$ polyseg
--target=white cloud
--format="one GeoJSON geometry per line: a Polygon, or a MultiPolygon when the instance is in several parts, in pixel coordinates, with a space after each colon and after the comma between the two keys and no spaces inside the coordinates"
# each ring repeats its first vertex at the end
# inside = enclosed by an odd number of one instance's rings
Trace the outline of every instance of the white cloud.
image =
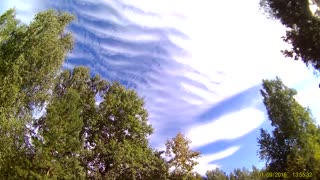
{"type": "Polygon", "coordinates": [[[42,9],[44,8],[44,4],[42,1],[36,0],[30,0],[26,1],[20,0],[9,0],[11,1],[1,2],[0,3],[0,13],[2,13],[10,8],[16,8],[17,14],[17,18],[21,20],[24,23],[29,23],[33,18],[34,14],[38,12],[42,9]]]}
{"type": "Polygon", "coordinates": [[[207,123],[197,125],[193,125],[189,130],[186,135],[192,142],[191,144],[193,148],[196,147],[200,147],[221,140],[229,140],[238,138],[245,135],[251,131],[259,127],[263,123],[264,119],[264,114],[262,111],[252,108],[247,108],[242,110],[235,112],[227,114],[217,119],[207,123]]]}
{"type": "Polygon", "coordinates": [[[319,82],[318,80],[314,80],[310,79],[310,80],[305,82],[304,85],[303,85],[296,87],[292,87],[295,88],[299,91],[296,97],[296,98],[301,105],[305,107],[309,107],[312,111],[312,114],[318,124],[320,125],[320,101],[319,103],[320,95],[320,90],[318,86],[319,82]]]}
{"type": "Polygon", "coordinates": [[[216,164],[213,164],[210,162],[214,161],[228,157],[237,152],[240,148],[239,146],[234,146],[219,152],[211,154],[205,154],[201,156],[198,160],[199,164],[196,166],[194,170],[200,174],[204,176],[207,170],[212,170],[218,168],[222,167],[221,166],[216,164]]]}
{"type": "MultiPolygon", "coordinates": [[[[193,99],[189,97],[185,97],[185,100],[191,104],[200,105],[208,104],[208,100],[209,101],[209,103],[211,98],[213,99],[216,95],[215,95],[214,91],[209,91],[205,89],[200,88],[196,86],[191,85],[181,82],[183,83],[180,83],[183,88],[184,88],[191,93],[199,95],[202,98],[200,102],[200,100],[193,100],[193,99]],[[209,96],[210,98],[208,98],[209,96]]],[[[212,100],[211,99],[211,104],[212,102],[212,100]]]]}

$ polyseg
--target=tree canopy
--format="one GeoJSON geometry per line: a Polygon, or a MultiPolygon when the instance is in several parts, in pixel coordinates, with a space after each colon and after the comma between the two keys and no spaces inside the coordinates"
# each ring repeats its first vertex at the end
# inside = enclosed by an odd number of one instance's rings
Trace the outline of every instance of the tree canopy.
{"type": "Polygon", "coordinates": [[[270,134],[266,129],[261,129],[261,135],[258,139],[258,143],[260,148],[259,153],[261,159],[266,160],[267,166],[267,171],[276,172],[286,172],[291,179],[300,178],[292,176],[294,172],[299,172],[312,173],[312,178],[317,180],[320,175],[320,140],[319,127],[317,127],[309,109],[300,105],[295,98],[297,91],[286,86],[282,82],[278,77],[274,80],[263,80],[263,88],[261,92],[266,109],[273,128],[274,128],[270,134]]]}
{"type": "Polygon", "coordinates": [[[64,13],[59,13],[53,10],[47,11],[37,14],[34,20],[29,25],[21,24],[15,17],[15,12],[12,8],[0,16],[0,105],[0,140],[1,144],[0,153],[0,175],[1,179],[25,179],[33,174],[31,170],[33,165],[32,162],[35,150],[33,145],[30,140],[30,136],[34,130],[31,126],[33,119],[34,110],[38,109],[44,106],[46,101],[50,100],[50,91],[58,72],[59,71],[67,53],[72,49],[72,36],[64,31],[65,27],[70,23],[73,18],[71,15],[64,13]]]}
{"type": "Polygon", "coordinates": [[[169,139],[166,143],[166,156],[169,158],[168,163],[169,168],[172,168],[172,172],[170,174],[171,179],[197,179],[199,178],[196,173],[193,172],[194,167],[199,163],[195,160],[200,157],[200,152],[198,151],[194,151],[190,149],[189,144],[192,142],[184,136],[180,131],[176,136],[170,140],[169,139]]]}
{"type": "MultiPolygon", "coordinates": [[[[314,15],[311,11],[309,7],[309,0],[260,0],[260,4],[263,9],[272,17],[280,21],[287,29],[286,34],[282,39],[287,43],[291,44],[292,48],[289,50],[283,50],[284,55],[288,57],[292,57],[296,60],[301,59],[305,64],[313,66],[315,69],[320,70],[320,21],[319,17],[314,15]]],[[[319,5],[318,1],[314,2],[319,5]]]]}
{"type": "Polygon", "coordinates": [[[147,137],[153,132],[153,128],[148,123],[148,114],[144,106],[144,102],[135,91],[127,89],[116,82],[110,83],[97,76],[91,76],[88,67],[77,67],[72,70],[60,71],[67,54],[72,48],[72,35],[64,31],[73,18],[68,14],[50,10],[37,14],[34,19],[29,25],[21,24],[15,17],[15,11],[11,9],[1,16],[0,23],[0,78],[1,83],[0,90],[0,143],[7,146],[0,146],[0,179],[148,179],[148,177],[159,177],[165,180],[167,166],[160,153],[150,147],[147,137]],[[42,116],[34,117],[35,110],[43,110],[42,116]],[[97,104],[97,97],[101,98],[102,102],[97,104]]]}

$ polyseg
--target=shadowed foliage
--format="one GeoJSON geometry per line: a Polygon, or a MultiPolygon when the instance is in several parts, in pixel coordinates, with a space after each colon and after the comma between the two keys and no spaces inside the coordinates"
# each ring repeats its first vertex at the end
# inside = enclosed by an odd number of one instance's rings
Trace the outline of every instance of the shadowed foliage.
{"type": "Polygon", "coordinates": [[[312,13],[309,7],[309,0],[260,0],[260,4],[263,9],[273,18],[279,20],[287,28],[286,34],[282,39],[293,46],[290,50],[282,50],[283,54],[288,57],[292,57],[296,60],[301,58],[304,63],[308,65],[312,65],[315,69],[320,70],[320,20],[318,16],[312,13]]]}

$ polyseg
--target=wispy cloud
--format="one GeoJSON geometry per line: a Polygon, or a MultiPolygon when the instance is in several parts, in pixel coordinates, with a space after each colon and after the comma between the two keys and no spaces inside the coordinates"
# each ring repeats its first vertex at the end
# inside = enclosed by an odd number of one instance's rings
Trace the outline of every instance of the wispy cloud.
{"type": "Polygon", "coordinates": [[[187,133],[187,137],[191,139],[193,147],[200,147],[221,140],[229,140],[238,138],[242,136],[259,127],[263,123],[264,119],[264,112],[253,108],[247,108],[236,112],[229,113],[215,120],[208,123],[204,123],[197,125],[193,125],[187,133]]]}
{"type": "Polygon", "coordinates": [[[237,152],[240,148],[240,146],[234,146],[213,154],[205,154],[201,156],[198,160],[199,164],[195,167],[195,171],[202,175],[205,175],[206,171],[209,170],[211,170],[222,167],[220,166],[222,165],[213,164],[212,162],[217,160],[225,158],[237,152]]]}
{"type": "Polygon", "coordinates": [[[319,105],[320,93],[319,85],[318,87],[319,82],[318,80],[312,79],[311,78],[301,83],[296,86],[299,90],[296,98],[301,105],[305,107],[309,107],[312,111],[312,114],[316,121],[316,123],[320,125],[320,109],[319,105]]]}
{"type": "Polygon", "coordinates": [[[1,1],[0,4],[0,12],[1,14],[10,8],[15,8],[17,12],[17,18],[23,22],[24,23],[29,23],[33,18],[34,14],[44,9],[45,7],[45,6],[44,2],[37,0],[21,1],[23,0],[11,0],[9,1],[1,1]]]}

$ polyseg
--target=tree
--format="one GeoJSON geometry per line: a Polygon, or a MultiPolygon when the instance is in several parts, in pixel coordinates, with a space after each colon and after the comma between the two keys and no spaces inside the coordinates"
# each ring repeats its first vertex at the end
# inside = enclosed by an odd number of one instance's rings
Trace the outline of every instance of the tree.
{"type": "Polygon", "coordinates": [[[72,47],[72,39],[70,34],[64,33],[64,29],[72,19],[70,15],[51,10],[39,13],[29,25],[20,24],[15,18],[14,10],[10,10],[0,17],[0,117],[0,143],[7,146],[0,146],[0,179],[166,179],[168,172],[168,167],[160,152],[156,151],[149,146],[147,137],[153,132],[153,128],[148,123],[148,114],[144,106],[144,102],[135,91],[127,89],[118,83],[109,83],[98,76],[91,76],[88,68],[79,67],[61,72],[61,66],[67,53],[72,47]],[[45,110],[40,118],[33,117],[33,113],[38,109],[45,110]],[[96,104],[97,96],[103,100],[100,104],[96,104]]]}
{"type": "Polygon", "coordinates": [[[29,117],[17,119],[13,118],[9,118],[2,112],[0,112],[0,145],[1,143],[0,150],[0,179],[28,179],[30,176],[29,168],[30,169],[32,165],[32,161],[30,157],[30,153],[31,149],[30,144],[27,139],[28,130],[25,125],[29,121],[29,117]]]}
{"type": "Polygon", "coordinates": [[[50,89],[57,74],[60,69],[66,54],[72,49],[72,39],[70,34],[64,32],[65,27],[69,24],[73,17],[67,14],[58,12],[51,10],[38,14],[32,22],[28,25],[21,24],[15,17],[15,11],[12,8],[0,16],[0,105],[0,143],[2,147],[0,149],[0,179],[29,179],[31,176],[29,169],[31,169],[34,155],[33,146],[29,140],[32,130],[30,127],[33,121],[32,114],[34,110],[41,107],[49,97],[50,93],[50,89]]]}
{"type": "Polygon", "coordinates": [[[267,111],[271,124],[274,128],[271,133],[271,134],[264,129],[261,129],[261,133],[260,138],[257,139],[260,147],[259,154],[261,159],[266,160],[266,171],[277,172],[286,172],[293,180],[292,173],[295,172],[312,172],[314,180],[320,178],[320,155],[319,157],[320,149],[320,136],[319,131],[314,121],[308,108],[302,107],[294,98],[297,93],[294,89],[286,87],[278,77],[274,80],[263,80],[263,89],[260,91],[263,97],[263,101],[267,111]]]}
{"type": "Polygon", "coordinates": [[[251,170],[250,175],[251,179],[256,180],[262,180],[266,179],[266,175],[264,173],[264,169],[258,169],[257,167],[253,166],[252,167],[252,172],[251,170]]]}
{"type": "Polygon", "coordinates": [[[156,150],[152,153],[154,153],[154,155],[150,162],[151,162],[151,165],[148,165],[152,168],[150,170],[141,177],[141,179],[146,180],[152,179],[167,180],[169,176],[169,169],[167,164],[165,160],[162,156],[164,152],[165,151],[158,151],[156,150]]]}
{"type": "Polygon", "coordinates": [[[200,155],[200,151],[196,151],[190,150],[189,145],[192,142],[186,138],[183,134],[179,132],[172,140],[168,140],[166,143],[166,156],[169,158],[168,163],[169,168],[173,168],[173,172],[171,174],[171,179],[185,179],[196,178],[196,175],[192,172],[194,167],[199,163],[194,159],[196,159],[201,156],[200,155]]]}
{"type": "Polygon", "coordinates": [[[151,126],[147,124],[147,120],[148,116],[147,112],[143,107],[144,103],[142,99],[140,99],[134,91],[126,89],[118,83],[115,83],[108,85],[107,89],[103,95],[103,100],[96,109],[95,117],[91,118],[86,127],[86,143],[89,154],[86,158],[87,167],[89,171],[101,178],[112,177],[118,178],[124,175],[131,179],[135,179],[141,176],[144,171],[148,171],[150,167],[146,166],[151,162],[148,162],[152,156],[152,151],[149,147],[147,137],[153,130],[151,126]]]}
{"type": "Polygon", "coordinates": [[[82,149],[82,145],[83,143],[80,135],[83,125],[83,121],[80,115],[81,110],[80,103],[80,95],[74,89],[69,89],[63,97],[54,97],[51,103],[48,105],[46,114],[41,118],[39,120],[38,125],[40,123],[38,135],[42,138],[34,139],[34,143],[36,151],[34,160],[36,162],[36,171],[35,176],[39,179],[84,179],[84,172],[80,162],[79,156],[82,149]]]}
{"type": "Polygon", "coordinates": [[[226,172],[223,171],[218,168],[214,169],[216,170],[208,170],[206,173],[206,179],[209,180],[229,180],[228,175],[227,176],[226,172]]]}
{"type": "Polygon", "coordinates": [[[249,180],[251,179],[250,172],[248,169],[244,168],[240,169],[241,168],[237,168],[232,172],[230,172],[229,179],[232,180],[249,180]]]}
{"type": "Polygon", "coordinates": [[[319,55],[320,47],[320,21],[319,17],[313,15],[309,7],[309,0],[260,0],[260,4],[263,9],[272,17],[278,20],[287,28],[286,35],[283,39],[286,43],[292,44],[292,49],[282,51],[286,57],[294,57],[295,61],[301,58],[303,62],[307,65],[312,65],[315,69],[320,70],[320,53],[319,55]]]}
{"type": "Polygon", "coordinates": [[[44,104],[50,95],[49,89],[52,87],[54,79],[59,71],[64,61],[66,54],[71,50],[73,45],[71,35],[64,32],[65,27],[72,21],[73,17],[65,13],[59,13],[53,10],[47,11],[37,14],[32,22],[28,25],[21,24],[15,18],[15,14],[14,10],[10,10],[0,17],[0,70],[1,68],[0,81],[1,87],[0,103],[5,107],[10,107],[11,111],[10,114],[17,114],[21,115],[27,113],[44,104]],[[33,72],[37,69],[37,73],[33,72]]]}
{"type": "MultiPolygon", "coordinates": [[[[74,135],[82,140],[83,144],[83,148],[80,154],[81,163],[85,170],[87,179],[148,179],[148,177],[159,177],[165,179],[167,170],[165,162],[161,157],[161,152],[154,151],[148,144],[147,136],[152,133],[153,129],[147,122],[148,118],[147,112],[144,108],[144,101],[132,90],[127,90],[118,83],[109,83],[97,76],[91,77],[88,68],[82,67],[76,67],[73,71],[67,70],[63,71],[57,79],[52,93],[54,97],[64,98],[70,90],[75,91],[81,96],[79,103],[80,110],[78,119],[82,119],[82,126],[79,135],[74,135]],[[96,104],[96,97],[102,98],[101,104],[96,104]]],[[[38,126],[41,127],[49,120],[39,121],[38,126]]]]}
{"type": "Polygon", "coordinates": [[[250,171],[246,168],[243,167],[242,169],[238,168],[235,169],[227,175],[224,171],[217,168],[214,170],[210,170],[206,172],[206,179],[209,180],[262,180],[266,179],[265,176],[264,171],[259,169],[254,166],[252,167],[252,171],[250,171]]]}

